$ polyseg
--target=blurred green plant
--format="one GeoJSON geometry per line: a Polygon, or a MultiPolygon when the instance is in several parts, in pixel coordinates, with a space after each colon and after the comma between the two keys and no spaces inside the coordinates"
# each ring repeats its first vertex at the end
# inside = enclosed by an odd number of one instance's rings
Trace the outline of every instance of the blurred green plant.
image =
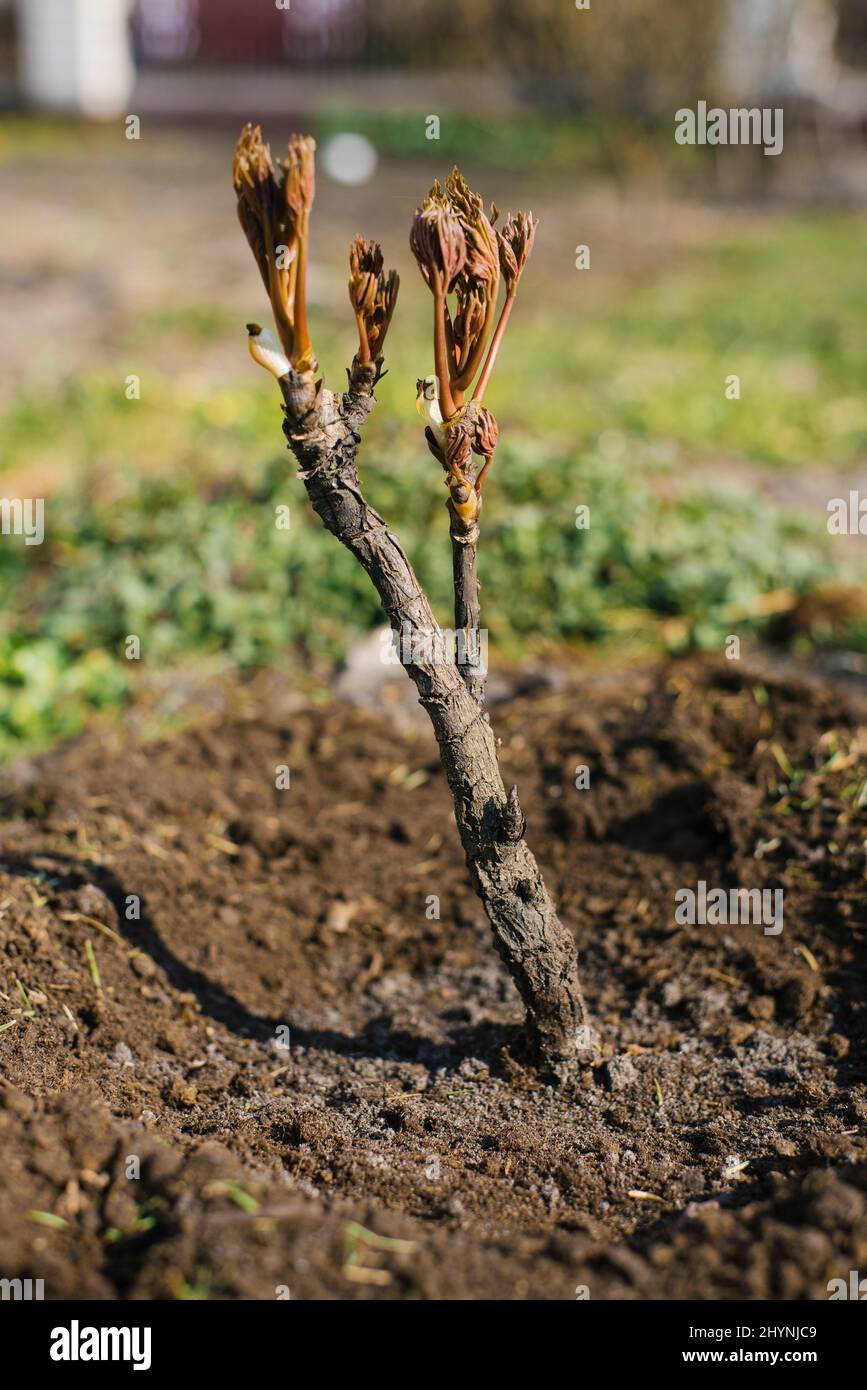
{"type": "Polygon", "coordinates": [[[580,108],[634,111],[641,114],[668,110],[713,88],[719,41],[731,19],[723,6],[702,4],[684,5],[681,0],[616,0],[616,23],[611,22],[611,6],[559,0],[479,0],[450,7],[446,22],[432,23],[429,8],[399,0],[382,0],[368,7],[368,53],[377,62],[417,68],[453,68],[467,75],[471,84],[474,72],[489,73],[492,67],[504,85],[508,75],[531,90],[539,101],[569,101],[580,108]]]}
{"type": "MultiPolygon", "coordinates": [[[[132,695],[137,670],[164,675],[219,652],[241,671],[300,658],[321,669],[341,655],[354,636],[382,621],[375,594],[352,557],[332,544],[306,506],[286,458],[262,458],[244,477],[208,478],[183,470],[145,478],[129,470],[101,491],[80,486],[49,500],[49,539],[39,549],[9,537],[0,548],[0,579],[6,600],[0,620],[0,755],[18,745],[36,746],[78,731],[90,712],[119,705],[132,695]],[[125,640],[132,634],[142,638],[142,664],[125,659],[125,640]],[[278,529],[276,509],[290,505],[290,529],[278,529]]],[[[648,648],[721,647],[737,613],[739,634],[761,630],[766,620],[759,598],[770,589],[807,593],[836,573],[819,533],[737,487],[672,489],[654,454],[638,446],[614,458],[599,452],[551,454],[538,443],[512,440],[497,453],[497,484],[486,507],[486,547],[482,562],[487,624],[494,644],[511,655],[554,642],[623,638],[648,648]],[[576,529],[576,506],[590,506],[590,529],[576,529]]],[[[378,508],[396,523],[445,623],[450,619],[451,577],[441,480],[421,447],[368,462],[367,487],[378,508]]]]}
{"type": "MultiPolygon", "coordinates": [[[[517,342],[501,356],[488,399],[506,429],[485,501],[484,610],[493,643],[511,656],[556,642],[625,641],[640,648],[720,647],[728,632],[760,632],[771,619],[762,594],[788,589],[799,595],[847,575],[825,531],[823,511],[798,521],[754,493],[720,481],[730,469],[748,481],[755,465],[852,468],[867,450],[867,408],[862,397],[862,304],[867,296],[862,218],[847,214],[800,214],[753,224],[631,288],[588,298],[579,315],[562,312],[562,289],[546,288],[544,247],[537,245],[539,295],[516,325],[517,342]],[[741,376],[741,400],[725,400],[724,379],[730,371],[741,376]],[[575,530],[575,506],[591,506],[590,530],[575,530]]],[[[216,657],[243,670],[299,658],[323,673],[358,632],[380,622],[377,602],[360,567],[323,535],[286,458],[273,455],[278,399],[245,359],[241,326],[234,317],[179,304],[138,316],[114,358],[147,373],[142,399],[125,400],[122,367],[36,384],[10,401],[1,419],[4,470],[19,479],[63,475],[70,483],[47,491],[45,545],[27,548],[16,536],[0,539],[0,756],[76,733],[91,713],[127,702],[149,671],[169,680],[175,670],[216,657]],[[122,644],[129,633],[143,638],[143,661],[126,661],[122,644]],[[228,384],[207,355],[212,351],[239,362],[228,384]],[[291,531],[276,529],[274,508],[290,505],[291,531]]],[[[432,370],[422,287],[407,283],[405,314],[392,325],[394,367],[379,385],[362,464],[371,501],[399,530],[444,622],[451,617],[451,577],[441,470],[425,449],[414,407],[415,378],[432,370]]],[[[337,380],[353,344],[347,313],[319,310],[315,342],[327,379],[337,380]]],[[[867,650],[867,627],[851,624],[845,642],[867,650]]],[[[835,639],[817,623],[816,640],[835,639]]]]}
{"type": "MultiPolygon", "coordinates": [[[[355,105],[335,103],[318,108],[315,121],[319,143],[345,131],[357,132],[370,140],[381,154],[404,159],[435,158],[438,172],[453,162],[466,161],[468,151],[489,168],[520,169],[544,168],[547,174],[606,172],[619,167],[626,156],[625,147],[640,141],[649,144],[654,138],[652,131],[642,132],[632,123],[611,117],[601,121],[591,116],[576,119],[574,114],[558,116],[531,111],[487,116],[455,110],[439,111],[439,137],[433,142],[426,138],[424,125],[415,110],[373,110],[355,105]]],[[[671,145],[671,130],[667,127],[656,135],[659,145],[671,145]]]]}

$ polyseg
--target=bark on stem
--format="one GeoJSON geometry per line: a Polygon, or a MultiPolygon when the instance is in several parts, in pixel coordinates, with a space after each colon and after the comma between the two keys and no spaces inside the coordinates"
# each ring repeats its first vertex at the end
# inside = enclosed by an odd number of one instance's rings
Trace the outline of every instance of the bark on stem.
{"type": "Polygon", "coordinates": [[[452,548],[455,625],[456,638],[461,643],[457,655],[458,670],[471,696],[481,705],[484,701],[485,673],[481,665],[481,619],[477,565],[478,525],[473,525],[467,532],[451,508],[450,536],[452,548]]]}
{"type": "Polygon", "coordinates": [[[370,576],[393,630],[427,642],[433,659],[412,661],[406,669],[431,720],[439,746],[442,765],[453,797],[457,825],[471,877],[492,925],[496,947],[511,974],[527,1010],[527,1037],[537,1066],[552,1079],[561,1080],[575,1064],[592,1058],[592,1035],[580,987],[574,941],[557,916],[535,860],[523,838],[524,820],[514,787],[507,796],[499,771],[493,732],[478,702],[470,695],[454,663],[435,659],[442,638],[428,601],[396,536],[362,495],[356,468],[359,431],[374,403],[373,391],[382,364],[362,365],[355,361],[349,375],[349,390],[339,398],[308,374],[289,373],[280,380],[284,401],[284,432],[314,509],[328,530],[352,553],[370,576]]]}

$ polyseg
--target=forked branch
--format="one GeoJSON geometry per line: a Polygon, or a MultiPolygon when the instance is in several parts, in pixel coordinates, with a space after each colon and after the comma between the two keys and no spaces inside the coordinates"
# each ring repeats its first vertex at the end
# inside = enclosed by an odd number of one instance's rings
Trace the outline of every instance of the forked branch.
{"type": "MultiPolygon", "coordinates": [[[[534,1062],[551,1079],[561,1079],[578,1063],[592,1060],[592,1035],[580,987],[574,941],[558,918],[534,858],[524,840],[524,820],[515,787],[507,794],[499,771],[494,736],[474,684],[477,674],[444,657],[444,640],[428,600],[397,537],[363,497],[355,462],[361,429],[374,404],[374,388],[382,372],[382,348],[397,296],[397,276],[384,276],[379,246],[356,238],[350,256],[350,294],[359,334],[359,347],[349,371],[348,390],[339,397],[316,379],[312,349],[297,301],[287,313],[282,282],[272,273],[274,207],[293,206],[282,180],[298,179],[299,161],[287,160],[280,176],[260,150],[260,132],[246,128],[236,156],[235,186],[244,208],[241,218],[273,300],[292,328],[289,338],[281,331],[282,352],[257,325],[249,325],[252,356],[277,377],[283,398],[284,432],[311,503],[326,528],[357,558],[376,588],[385,616],[411,658],[403,662],[432,723],[454,804],[456,821],[470,875],[491,923],[496,946],[515,982],[527,1010],[527,1039],[534,1062]],[[251,197],[249,184],[273,179],[277,189],[251,197]],[[249,207],[262,209],[252,236],[245,219],[249,207]]],[[[478,221],[479,206],[455,170],[453,203],[443,194],[413,226],[413,247],[435,297],[435,389],[426,378],[419,384],[428,406],[427,441],[443,466],[449,491],[450,528],[454,549],[457,626],[479,627],[475,555],[482,480],[496,446],[496,423],[478,399],[458,404],[471,362],[482,362],[478,336],[490,321],[490,303],[474,329],[467,299],[455,320],[445,317],[445,298],[457,275],[477,277],[491,271],[489,238],[478,221]],[[475,456],[485,460],[477,472],[475,456]]],[[[307,241],[307,216],[295,224],[295,237],[307,241]]]]}

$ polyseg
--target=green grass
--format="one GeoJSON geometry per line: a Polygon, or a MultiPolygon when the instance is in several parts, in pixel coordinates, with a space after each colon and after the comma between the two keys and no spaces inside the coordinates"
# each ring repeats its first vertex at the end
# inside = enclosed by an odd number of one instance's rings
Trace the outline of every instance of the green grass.
{"type": "MultiPolygon", "coordinates": [[[[515,316],[490,397],[504,437],[486,494],[481,555],[484,619],[494,645],[513,655],[563,642],[628,642],[634,646],[721,648],[726,635],[761,631],[760,596],[774,589],[804,593],[847,574],[826,535],[824,513],[800,521],[724,478],[718,462],[796,468],[852,465],[867,449],[867,408],[860,387],[860,306],[867,296],[867,267],[859,219],[841,214],[761,222],[610,303],[581,311],[581,272],[570,271],[559,300],[529,299],[515,316]],[[725,400],[724,379],[733,371],[741,377],[741,400],[725,400]],[[592,508],[589,532],[574,527],[578,504],[592,508]]],[[[133,697],[143,673],[164,674],[216,656],[242,671],[299,657],[320,672],[381,615],[367,577],[311,514],[280,435],[277,395],[269,379],[247,364],[240,327],[221,313],[180,304],[137,319],[115,361],[145,363],[141,401],[123,397],[125,365],[20,395],[0,419],[6,464],[17,476],[52,469],[69,480],[46,504],[46,544],[27,548],[19,538],[0,537],[0,757],[77,732],[93,711],[114,708],[133,697]],[[194,365],[164,376],[158,367],[165,345],[190,345],[187,361],[231,335],[238,341],[238,373],[228,388],[194,365]],[[142,661],[124,659],[127,636],[141,637],[142,661]],[[291,508],[290,531],[275,528],[275,507],[291,508]]],[[[444,622],[450,620],[450,559],[441,472],[426,450],[413,406],[414,380],[429,356],[423,292],[409,287],[389,342],[391,367],[361,448],[362,474],[370,500],[398,530],[444,622]]],[[[317,315],[315,339],[327,379],[336,384],[351,350],[348,322],[317,315]]]]}
{"type": "Polygon", "coordinates": [[[365,135],[380,152],[397,159],[436,159],[440,165],[466,161],[468,155],[491,168],[524,170],[543,167],[549,175],[606,172],[619,168],[635,146],[642,148],[655,140],[661,148],[671,149],[671,131],[644,132],[632,122],[536,112],[523,112],[489,117],[453,110],[439,110],[439,138],[428,139],[425,120],[417,110],[374,111],[330,102],[316,112],[316,134],[320,142],[335,134],[350,131],[365,135]]]}
{"type": "MultiPolygon", "coordinates": [[[[258,456],[244,440],[241,421],[237,455],[251,460],[235,477],[216,478],[181,469],[166,477],[116,476],[106,496],[81,489],[49,501],[50,539],[36,554],[21,543],[0,548],[0,576],[10,600],[0,621],[0,753],[75,732],[91,710],[108,708],[130,697],[138,670],[161,672],[219,652],[242,670],[284,661],[293,651],[319,666],[339,656],[353,636],[381,619],[368,579],[348,553],[323,532],[282,454],[258,456]],[[124,658],[129,635],[141,639],[141,664],[124,658]],[[290,530],[275,526],[275,508],[289,503],[290,530]]],[[[486,624],[496,645],[513,652],[546,642],[630,637],[672,646],[719,646],[733,626],[733,610],[746,615],[733,629],[742,634],[762,624],[748,616],[759,594],[786,586],[805,593],[834,573],[823,538],[734,487],[692,488],[671,497],[654,487],[666,470],[638,443],[624,455],[552,453],[536,440],[503,444],[486,504],[482,558],[486,624]],[[576,530],[575,507],[591,506],[591,528],[576,530]]],[[[442,483],[425,450],[368,454],[363,471],[370,498],[397,526],[444,622],[450,617],[450,561],[442,483]]]]}
{"type": "MultiPolygon", "coordinates": [[[[867,452],[867,398],[863,390],[863,304],[867,299],[867,259],[860,254],[867,226],[865,219],[831,214],[794,217],[751,230],[685,259],[684,264],[599,310],[583,310],[580,292],[584,272],[575,271],[575,309],[561,309],[561,328],[551,335],[552,310],[530,316],[522,329],[520,359],[507,352],[495,393],[503,401],[521,400],[519,360],[531,359],[539,382],[548,382],[547,405],[549,428],[595,435],[610,428],[647,440],[675,444],[690,457],[711,456],[779,466],[848,465],[867,452]],[[726,379],[734,373],[740,380],[740,400],[726,398],[726,379]]],[[[562,295],[574,294],[568,274],[562,295]]]]}

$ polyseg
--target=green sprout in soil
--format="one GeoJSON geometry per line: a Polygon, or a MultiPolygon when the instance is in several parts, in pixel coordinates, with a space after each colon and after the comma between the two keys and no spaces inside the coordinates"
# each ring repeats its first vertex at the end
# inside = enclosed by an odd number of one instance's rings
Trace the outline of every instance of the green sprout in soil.
{"type": "Polygon", "coordinates": [[[417,1245],[414,1241],[381,1236],[356,1222],[351,1221],[346,1224],[344,1235],[344,1257],[342,1271],[345,1277],[355,1282],[382,1285],[386,1285],[391,1282],[391,1273],[383,1267],[383,1255],[389,1253],[400,1255],[409,1255],[415,1252],[417,1245]]]}
{"type": "Polygon", "coordinates": [[[37,1209],[33,1209],[28,1212],[29,1219],[35,1223],[41,1225],[60,1231],[66,1231],[69,1227],[69,1222],[65,1219],[53,1213],[37,1209]]]}
{"type": "Polygon", "coordinates": [[[84,946],[85,954],[90,974],[95,987],[98,993],[102,994],[102,985],[101,978],[92,942],[89,937],[85,942],[84,946]]]}
{"type": "Polygon", "coordinates": [[[226,1194],[231,1201],[244,1212],[250,1215],[255,1215],[259,1209],[259,1202],[250,1194],[245,1191],[236,1180],[228,1180],[225,1184],[226,1194]]]}

